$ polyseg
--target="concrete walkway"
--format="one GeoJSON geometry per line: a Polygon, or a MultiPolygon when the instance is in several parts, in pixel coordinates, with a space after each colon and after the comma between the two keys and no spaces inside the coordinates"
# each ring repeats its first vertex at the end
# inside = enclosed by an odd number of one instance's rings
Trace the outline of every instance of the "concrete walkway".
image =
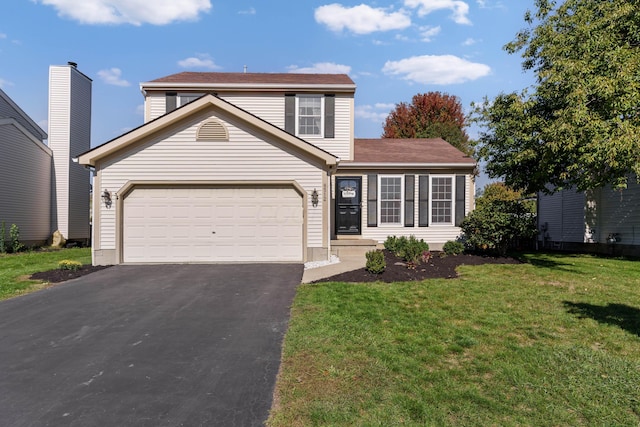
{"type": "Polygon", "coordinates": [[[366,259],[364,255],[358,256],[344,256],[340,257],[340,262],[310,269],[304,270],[302,281],[302,283],[309,283],[349,271],[360,269],[365,267],[366,263],[366,259]]]}

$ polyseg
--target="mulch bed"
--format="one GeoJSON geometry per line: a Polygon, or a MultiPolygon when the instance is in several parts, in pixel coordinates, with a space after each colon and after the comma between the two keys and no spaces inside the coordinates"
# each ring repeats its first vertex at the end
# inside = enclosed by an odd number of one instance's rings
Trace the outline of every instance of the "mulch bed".
{"type": "Polygon", "coordinates": [[[509,257],[495,257],[482,255],[468,254],[453,256],[446,256],[442,253],[432,252],[433,256],[428,262],[417,265],[415,269],[409,269],[403,260],[398,258],[391,252],[384,250],[386,265],[385,271],[380,274],[372,274],[364,268],[339,274],[334,276],[316,281],[315,283],[332,281],[349,282],[373,282],[377,281],[388,282],[419,281],[427,279],[442,278],[457,278],[456,268],[461,265],[506,264],[521,264],[519,260],[509,257]]]}
{"type": "Polygon", "coordinates": [[[110,267],[111,266],[101,266],[83,265],[81,268],[75,271],[58,269],[42,272],[35,273],[29,277],[31,279],[51,283],[57,283],[76,278],[110,267]]]}

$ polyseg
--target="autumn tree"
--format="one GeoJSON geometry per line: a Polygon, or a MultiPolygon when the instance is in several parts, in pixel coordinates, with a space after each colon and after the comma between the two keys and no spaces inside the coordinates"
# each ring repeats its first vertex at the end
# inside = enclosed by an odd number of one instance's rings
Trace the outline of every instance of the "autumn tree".
{"type": "Polygon", "coordinates": [[[637,0],[535,0],[536,13],[527,12],[524,18],[529,27],[521,31],[505,48],[511,54],[521,51],[524,70],[533,71],[537,81],[529,92],[502,94],[475,107],[472,118],[485,128],[479,138],[479,157],[486,162],[486,169],[490,177],[502,177],[508,185],[530,192],[542,190],[549,191],[570,187],[584,190],[610,185],[615,188],[624,188],[631,173],[640,176],[640,56],[640,11],[637,0]]]}
{"type": "Polygon", "coordinates": [[[465,130],[465,116],[460,102],[457,97],[437,92],[430,92],[414,95],[410,104],[402,102],[396,105],[395,109],[386,118],[382,138],[435,138],[440,137],[467,154],[472,152],[468,135],[465,130]]]}

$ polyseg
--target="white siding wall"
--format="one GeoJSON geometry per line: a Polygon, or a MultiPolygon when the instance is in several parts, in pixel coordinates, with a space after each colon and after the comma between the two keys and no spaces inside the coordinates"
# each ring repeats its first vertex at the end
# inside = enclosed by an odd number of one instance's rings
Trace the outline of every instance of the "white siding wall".
{"type": "MultiPolygon", "coordinates": [[[[195,140],[196,129],[205,118],[200,118],[177,131],[159,136],[154,140],[123,153],[103,165],[99,168],[101,188],[94,190],[101,192],[106,189],[112,192],[116,192],[129,181],[153,180],[170,181],[204,180],[209,181],[270,181],[295,180],[310,194],[314,188],[321,192],[323,171],[222,119],[218,119],[229,129],[229,142],[204,142],[195,140]]],[[[99,250],[115,249],[116,239],[115,220],[116,204],[122,200],[115,200],[110,210],[100,203],[100,235],[99,250]]],[[[322,247],[322,195],[318,207],[312,207],[310,197],[307,198],[307,247],[322,247]]]]}
{"type": "Polygon", "coordinates": [[[600,236],[600,243],[606,243],[606,237],[611,233],[618,233],[620,238],[619,243],[626,245],[640,245],[640,184],[638,184],[635,176],[631,176],[629,180],[628,188],[621,191],[616,191],[609,189],[602,189],[601,194],[599,214],[600,218],[599,223],[600,230],[597,230],[600,236]]]}
{"type": "Polygon", "coordinates": [[[49,89],[49,145],[53,151],[54,183],[54,199],[52,217],[52,227],[57,227],[66,239],[85,239],[89,237],[89,172],[71,160],[75,156],[90,149],[91,87],[91,81],[71,66],[50,66],[49,89]]]}
{"type": "MultiPolygon", "coordinates": [[[[335,95],[335,138],[328,139],[324,138],[306,138],[308,142],[333,154],[343,160],[353,160],[351,148],[353,136],[353,96],[335,95]]],[[[219,93],[221,98],[282,129],[284,128],[284,106],[285,98],[283,93],[268,93],[264,94],[258,93],[243,94],[233,93],[219,93]]],[[[150,92],[145,101],[147,105],[145,109],[150,115],[146,121],[154,119],[164,114],[166,110],[166,103],[164,94],[150,92]]]]}
{"type": "Polygon", "coordinates": [[[540,235],[540,239],[557,242],[563,242],[584,243],[586,238],[586,220],[585,216],[586,200],[584,193],[571,189],[560,191],[551,195],[539,194],[539,201],[538,222],[542,228],[546,224],[547,229],[545,233],[540,235]]]}
{"type": "Polygon", "coordinates": [[[5,221],[7,236],[11,223],[19,226],[21,240],[34,243],[46,240],[50,235],[50,215],[51,195],[50,186],[52,163],[50,150],[43,144],[28,137],[15,126],[11,124],[0,125],[0,182],[0,221],[5,221]]]}
{"type": "MultiPolygon", "coordinates": [[[[368,177],[365,173],[362,177],[362,184],[363,188],[362,195],[362,224],[363,228],[362,233],[362,238],[375,240],[382,244],[388,236],[393,235],[399,236],[404,235],[406,236],[413,235],[429,244],[431,248],[437,250],[441,249],[442,245],[449,240],[454,240],[461,235],[461,229],[455,226],[439,225],[430,225],[427,227],[419,227],[419,174],[416,174],[414,194],[415,205],[414,214],[414,227],[394,226],[380,225],[379,221],[377,227],[367,227],[367,201],[368,177]]],[[[474,185],[471,175],[466,175],[465,215],[469,213],[473,208],[473,198],[474,185]]],[[[456,176],[451,174],[443,174],[443,176],[456,176]]],[[[455,177],[454,179],[453,186],[455,191],[455,177]]],[[[455,206],[452,213],[455,217],[455,206]]],[[[430,174],[430,176],[439,176],[436,174],[430,174]]],[[[389,175],[395,175],[393,172],[389,175]]],[[[455,193],[453,196],[455,201],[455,193]]]]}

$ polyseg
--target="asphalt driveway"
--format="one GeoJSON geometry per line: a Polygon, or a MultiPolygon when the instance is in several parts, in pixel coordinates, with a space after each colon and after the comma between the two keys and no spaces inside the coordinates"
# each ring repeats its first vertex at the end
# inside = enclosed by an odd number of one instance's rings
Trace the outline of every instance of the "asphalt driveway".
{"type": "Polygon", "coordinates": [[[32,294],[0,302],[0,425],[15,426],[256,426],[266,421],[281,355],[281,344],[289,320],[289,308],[303,272],[303,265],[262,264],[258,265],[191,265],[117,266],[32,294]]]}

